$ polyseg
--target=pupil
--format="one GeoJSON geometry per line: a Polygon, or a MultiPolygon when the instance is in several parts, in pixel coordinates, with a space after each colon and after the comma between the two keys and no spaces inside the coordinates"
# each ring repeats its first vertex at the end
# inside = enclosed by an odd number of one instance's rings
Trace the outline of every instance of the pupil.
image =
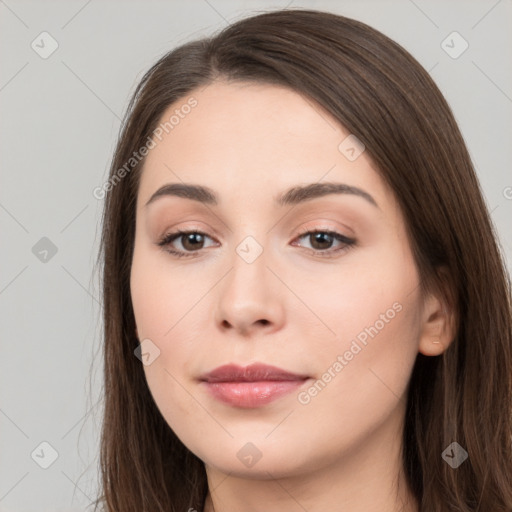
{"type": "Polygon", "coordinates": [[[332,236],[326,233],[317,233],[313,235],[315,243],[319,243],[320,245],[321,246],[316,248],[322,248],[324,249],[329,247],[329,246],[332,242],[331,237],[332,239],[332,236]]]}
{"type": "Polygon", "coordinates": [[[197,243],[194,243],[199,241],[199,245],[202,241],[202,237],[203,236],[198,233],[190,233],[185,237],[185,241],[184,245],[185,249],[190,242],[191,246],[187,248],[191,249],[190,248],[192,249],[197,248],[197,243]],[[198,240],[194,240],[196,237],[200,239],[198,240]]]}

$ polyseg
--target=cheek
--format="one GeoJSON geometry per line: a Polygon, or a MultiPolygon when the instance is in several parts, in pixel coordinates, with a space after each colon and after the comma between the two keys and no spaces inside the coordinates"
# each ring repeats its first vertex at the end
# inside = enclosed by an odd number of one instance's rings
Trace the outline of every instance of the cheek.
{"type": "Polygon", "coordinates": [[[187,315],[197,316],[196,306],[200,301],[201,297],[207,293],[212,278],[199,278],[197,272],[193,272],[184,267],[178,271],[172,269],[164,257],[152,249],[138,248],[136,244],[131,270],[130,286],[132,303],[140,339],[147,338],[155,340],[171,339],[182,322],[187,320],[187,315]]]}
{"type": "MultiPolygon", "coordinates": [[[[304,403],[314,403],[320,408],[329,408],[335,403],[344,408],[353,408],[354,417],[360,417],[360,412],[368,409],[376,413],[381,406],[381,413],[393,405],[406,389],[418,350],[419,336],[419,316],[420,294],[418,286],[419,278],[412,256],[407,252],[398,250],[390,245],[378,254],[360,252],[351,265],[344,266],[312,281],[300,281],[295,290],[301,297],[307,297],[307,305],[320,319],[308,330],[302,330],[308,351],[315,356],[312,362],[318,384],[302,396],[304,403]]],[[[293,322],[305,324],[298,316],[293,322]]],[[[332,414],[333,421],[337,414],[332,414]]]]}
{"type": "Polygon", "coordinates": [[[316,263],[314,268],[293,268],[283,273],[283,281],[293,283],[293,289],[297,296],[301,298],[308,310],[296,311],[296,318],[291,318],[289,323],[298,325],[308,323],[311,327],[309,342],[314,345],[314,349],[323,352],[332,353],[332,349],[339,350],[349,349],[351,340],[357,339],[363,347],[366,341],[389,338],[391,344],[398,345],[406,339],[397,333],[409,333],[407,340],[414,339],[414,332],[418,322],[417,312],[419,304],[418,287],[419,277],[412,256],[390,243],[378,251],[372,248],[355,252],[335,265],[322,267],[316,263]],[[315,277],[303,278],[308,275],[315,277]]]}
{"type": "Polygon", "coordinates": [[[195,414],[195,422],[201,413],[188,380],[193,372],[191,368],[200,351],[204,351],[205,325],[203,321],[208,315],[204,308],[207,303],[204,299],[212,285],[213,276],[208,275],[203,279],[192,273],[171,271],[163,258],[136,246],[132,263],[130,284],[133,309],[140,341],[149,340],[153,356],[151,364],[143,366],[149,389],[157,406],[168,423],[180,431],[179,425],[186,424],[195,414]]]}

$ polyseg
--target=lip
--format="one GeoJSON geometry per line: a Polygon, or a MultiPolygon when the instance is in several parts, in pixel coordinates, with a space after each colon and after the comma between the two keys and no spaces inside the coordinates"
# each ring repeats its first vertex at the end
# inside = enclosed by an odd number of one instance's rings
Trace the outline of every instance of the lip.
{"type": "Polygon", "coordinates": [[[261,363],[253,363],[245,367],[234,364],[229,364],[221,366],[208,373],[201,376],[200,380],[206,381],[210,383],[217,382],[247,382],[270,381],[286,381],[303,380],[309,377],[306,375],[294,374],[278,367],[261,363]]]}
{"type": "Polygon", "coordinates": [[[277,367],[260,363],[254,363],[245,367],[233,364],[223,365],[200,377],[201,383],[214,398],[234,406],[246,408],[252,408],[265,405],[295,390],[303,384],[310,376],[292,373],[277,367]]]}

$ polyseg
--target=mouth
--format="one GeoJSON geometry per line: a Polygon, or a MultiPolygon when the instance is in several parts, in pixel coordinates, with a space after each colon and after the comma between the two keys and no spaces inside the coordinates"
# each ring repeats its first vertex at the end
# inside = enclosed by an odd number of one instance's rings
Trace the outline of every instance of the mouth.
{"type": "Polygon", "coordinates": [[[200,377],[201,383],[215,399],[236,407],[247,408],[260,407],[294,391],[310,378],[306,375],[292,373],[277,367],[259,363],[255,363],[245,367],[232,364],[222,366],[200,377]]]}

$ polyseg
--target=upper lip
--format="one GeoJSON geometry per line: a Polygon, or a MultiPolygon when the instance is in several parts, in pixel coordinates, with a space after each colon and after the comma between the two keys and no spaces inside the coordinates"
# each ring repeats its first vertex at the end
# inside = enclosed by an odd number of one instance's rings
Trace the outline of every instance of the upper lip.
{"type": "Polygon", "coordinates": [[[210,382],[246,382],[269,381],[281,381],[304,380],[308,378],[308,375],[295,374],[274,366],[260,363],[254,363],[244,367],[233,364],[229,364],[218,367],[212,371],[201,376],[199,380],[210,382]]]}

